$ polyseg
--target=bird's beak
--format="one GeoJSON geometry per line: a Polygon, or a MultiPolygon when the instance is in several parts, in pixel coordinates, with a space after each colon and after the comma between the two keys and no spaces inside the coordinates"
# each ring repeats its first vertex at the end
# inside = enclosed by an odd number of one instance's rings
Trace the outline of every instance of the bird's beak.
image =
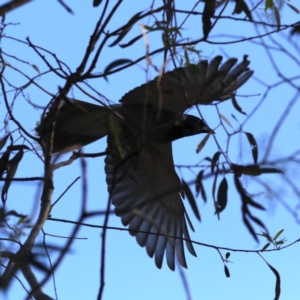
{"type": "Polygon", "coordinates": [[[203,129],[205,133],[206,132],[211,134],[215,134],[214,130],[213,130],[207,126],[206,125],[203,129]]]}

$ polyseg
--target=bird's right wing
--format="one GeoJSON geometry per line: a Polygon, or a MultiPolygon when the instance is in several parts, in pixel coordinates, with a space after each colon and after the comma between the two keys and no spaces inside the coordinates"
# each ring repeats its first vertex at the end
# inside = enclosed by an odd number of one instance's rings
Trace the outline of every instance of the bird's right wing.
{"type": "Polygon", "coordinates": [[[155,257],[156,267],[161,268],[164,255],[165,253],[167,262],[170,269],[175,270],[175,257],[177,257],[179,262],[182,266],[187,267],[184,251],[184,245],[183,238],[189,251],[192,255],[197,256],[191,243],[186,222],[190,223],[180,196],[181,185],[174,168],[171,143],[157,144],[151,144],[139,148],[134,141],[124,145],[119,144],[113,136],[108,136],[108,154],[105,160],[106,179],[112,203],[115,207],[116,214],[121,217],[122,222],[125,226],[129,225],[129,233],[135,237],[140,246],[146,247],[147,252],[150,257],[155,257]]]}

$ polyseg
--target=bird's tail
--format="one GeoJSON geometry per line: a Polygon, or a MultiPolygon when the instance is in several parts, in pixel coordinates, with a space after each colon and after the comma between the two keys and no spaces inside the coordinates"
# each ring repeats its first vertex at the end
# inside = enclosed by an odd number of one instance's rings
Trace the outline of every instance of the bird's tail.
{"type": "Polygon", "coordinates": [[[74,150],[100,139],[108,134],[108,117],[112,115],[112,110],[106,107],[93,104],[73,99],[70,99],[70,102],[65,102],[60,108],[55,116],[47,115],[36,128],[36,132],[41,137],[41,141],[43,144],[47,140],[47,136],[52,135],[53,153],[63,153],[74,150]]]}

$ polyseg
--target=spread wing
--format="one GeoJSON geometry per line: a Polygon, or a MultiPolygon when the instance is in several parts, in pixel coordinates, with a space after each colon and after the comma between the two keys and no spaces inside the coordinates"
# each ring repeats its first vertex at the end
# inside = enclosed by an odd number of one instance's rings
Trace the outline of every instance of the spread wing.
{"type": "Polygon", "coordinates": [[[112,154],[108,154],[105,160],[105,165],[106,179],[112,203],[115,207],[116,215],[120,216],[124,225],[129,225],[129,231],[131,235],[135,236],[139,245],[146,248],[148,255],[155,258],[156,267],[161,268],[164,255],[165,254],[168,266],[173,270],[175,269],[175,255],[179,262],[182,266],[187,267],[184,250],[184,243],[182,239],[185,239],[185,243],[190,253],[196,257],[196,254],[190,239],[186,221],[190,223],[180,196],[181,185],[174,168],[171,143],[158,144],[154,144],[142,147],[139,149],[132,143],[119,149],[116,141],[113,136],[108,136],[108,151],[112,154]]]}
{"type": "MultiPolygon", "coordinates": [[[[197,65],[191,65],[184,68],[180,68],[164,74],[141,86],[136,88],[124,95],[120,101],[122,105],[114,105],[109,108],[96,105],[77,100],[71,99],[69,104],[65,103],[61,108],[59,114],[52,118],[47,116],[36,129],[37,133],[44,138],[45,134],[51,133],[52,124],[55,120],[54,145],[53,153],[60,151],[65,152],[75,149],[99,139],[108,133],[107,116],[112,114],[112,110],[116,112],[120,112],[128,122],[135,126],[144,126],[145,114],[148,116],[154,108],[154,112],[151,124],[147,125],[155,131],[168,129],[168,123],[164,120],[172,120],[182,114],[188,107],[198,104],[211,104],[214,100],[221,101],[231,98],[232,94],[252,76],[253,72],[247,68],[250,63],[245,55],[243,61],[236,65],[237,59],[233,58],[229,59],[221,66],[222,56],[217,56],[209,63],[204,60],[200,61],[197,65]]],[[[150,120],[149,116],[145,119],[150,120]]]]}
{"type": "Polygon", "coordinates": [[[136,88],[124,95],[120,101],[123,106],[139,104],[146,103],[155,107],[175,113],[183,112],[189,107],[196,104],[211,104],[214,100],[221,101],[231,98],[232,94],[252,76],[253,72],[247,68],[250,63],[245,55],[243,61],[236,65],[238,59],[234,58],[229,59],[224,64],[220,66],[222,60],[222,56],[216,56],[209,64],[206,60],[202,60],[196,65],[191,65],[184,68],[179,68],[166,73],[162,76],[159,76],[147,83],[136,88]]]}

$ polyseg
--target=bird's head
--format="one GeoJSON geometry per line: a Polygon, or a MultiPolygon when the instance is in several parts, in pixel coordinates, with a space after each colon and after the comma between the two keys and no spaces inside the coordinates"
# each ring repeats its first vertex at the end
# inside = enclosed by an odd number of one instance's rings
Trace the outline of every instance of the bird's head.
{"type": "Polygon", "coordinates": [[[214,133],[214,131],[210,128],[199,118],[192,115],[184,114],[181,117],[175,121],[173,126],[165,132],[164,141],[167,142],[173,141],[187,136],[190,136],[202,133],[214,133]]]}
{"type": "Polygon", "coordinates": [[[205,124],[202,119],[199,118],[192,115],[190,115],[184,114],[179,122],[179,126],[183,129],[183,132],[184,136],[189,136],[198,134],[203,133],[210,133],[214,134],[214,131],[205,124]]]}

